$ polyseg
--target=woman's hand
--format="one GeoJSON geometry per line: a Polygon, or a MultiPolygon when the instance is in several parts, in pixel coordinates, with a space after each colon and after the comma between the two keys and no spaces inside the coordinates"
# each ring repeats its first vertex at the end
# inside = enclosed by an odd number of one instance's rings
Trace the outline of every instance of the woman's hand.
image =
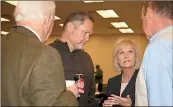
{"type": "Polygon", "coordinates": [[[108,100],[112,101],[113,99],[113,102],[117,103],[115,105],[127,106],[131,106],[132,102],[130,96],[128,94],[126,98],[125,98],[118,96],[112,94],[111,97],[108,98],[108,100]]]}
{"type": "Polygon", "coordinates": [[[105,100],[103,104],[104,107],[110,107],[114,105],[118,105],[117,104],[114,100],[108,100],[110,99],[106,100],[105,100]]]}

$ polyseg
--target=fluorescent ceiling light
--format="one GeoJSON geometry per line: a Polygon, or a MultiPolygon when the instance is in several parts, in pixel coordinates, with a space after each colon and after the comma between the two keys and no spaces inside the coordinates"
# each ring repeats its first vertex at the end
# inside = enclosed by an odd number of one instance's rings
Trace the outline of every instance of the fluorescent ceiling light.
{"type": "Polygon", "coordinates": [[[105,2],[103,1],[83,1],[83,2],[88,3],[92,3],[101,2],[105,2]]]}
{"type": "Polygon", "coordinates": [[[2,31],[1,30],[1,34],[5,35],[9,33],[8,32],[2,31]]]}
{"type": "Polygon", "coordinates": [[[120,17],[112,10],[97,10],[96,12],[104,18],[115,18],[120,17]]]}
{"type": "Polygon", "coordinates": [[[60,18],[56,16],[55,15],[55,20],[60,20],[60,18]]]}
{"type": "Polygon", "coordinates": [[[130,28],[126,28],[128,29],[119,29],[120,32],[125,33],[134,33],[134,31],[130,28]]]}
{"type": "Polygon", "coordinates": [[[62,27],[63,27],[63,24],[58,24],[62,27]]]}
{"type": "Polygon", "coordinates": [[[4,1],[15,6],[17,5],[18,1],[4,1]]]}
{"type": "Polygon", "coordinates": [[[1,21],[11,21],[5,18],[1,18],[1,21]]]}
{"type": "Polygon", "coordinates": [[[124,22],[111,22],[112,25],[116,28],[127,28],[129,26],[124,22]]]}

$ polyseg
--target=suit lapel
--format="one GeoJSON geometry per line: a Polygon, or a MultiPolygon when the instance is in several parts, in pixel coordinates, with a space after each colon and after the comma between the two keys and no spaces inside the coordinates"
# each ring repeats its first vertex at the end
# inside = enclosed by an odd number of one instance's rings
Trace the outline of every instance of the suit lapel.
{"type": "MultiPolygon", "coordinates": [[[[130,93],[128,92],[132,92],[132,91],[135,87],[136,78],[138,71],[139,70],[136,70],[133,75],[131,79],[126,87],[122,93],[123,94],[120,96],[125,97],[130,93]]],[[[120,86],[120,88],[121,88],[121,87],[120,86]]]]}
{"type": "Polygon", "coordinates": [[[113,85],[117,85],[116,86],[114,90],[114,94],[118,96],[120,96],[121,83],[122,77],[122,72],[119,76],[117,82],[113,85]]]}

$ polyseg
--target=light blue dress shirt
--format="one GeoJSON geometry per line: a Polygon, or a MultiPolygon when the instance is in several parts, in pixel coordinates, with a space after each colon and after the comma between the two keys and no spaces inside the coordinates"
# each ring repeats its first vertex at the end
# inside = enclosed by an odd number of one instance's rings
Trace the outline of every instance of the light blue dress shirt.
{"type": "Polygon", "coordinates": [[[145,51],[144,56],[144,57],[141,68],[144,73],[144,76],[146,83],[148,98],[149,107],[150,106],[173,106],[173,66],[173,43],[172,39],[173,33],[173,26],[169,26],[156,33],[150,40],[150,42],[145,51]]]}

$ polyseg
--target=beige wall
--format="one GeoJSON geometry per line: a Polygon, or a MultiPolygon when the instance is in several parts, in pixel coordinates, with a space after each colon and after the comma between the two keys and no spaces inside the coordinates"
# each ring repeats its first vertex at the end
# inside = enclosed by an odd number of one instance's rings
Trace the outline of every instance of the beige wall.
{"type": "MultiPolygon", "coordinates": [[[[148,42],[148,41],[145,36],[146,35],[119,35],[121,36],[115,35],[95,35],[91,37],[90,36],[90,41],[86,44],[85,49],[85,51],[89,53],[93,61],[94,65],[99,64],[102,69],[104,72],[104,78],[103,83],[106,84],[107,84],[108,79],[120,73],[121,72],[116,71],[116,70],[113,65],[112,53],[114,48],[114,45],[117,39],[123,37],[123,38],[127,38],[131,39],[136,42],[137,46],[139,50],[140,56],[140,58],[141,60],[145,49],[148,42]]],[[[54,41],[56,38],[57,37],[53,37],[49,39],[49,43],[54,41]]]]}
{"type": "Polygon", "coordinates": [[[50,38],[49,36],[48,42],[47,40],[46,44],[49,44],[53,42],[58,38],[59,39],[61,37],[57,36],[51,36],[50,38]]]}

